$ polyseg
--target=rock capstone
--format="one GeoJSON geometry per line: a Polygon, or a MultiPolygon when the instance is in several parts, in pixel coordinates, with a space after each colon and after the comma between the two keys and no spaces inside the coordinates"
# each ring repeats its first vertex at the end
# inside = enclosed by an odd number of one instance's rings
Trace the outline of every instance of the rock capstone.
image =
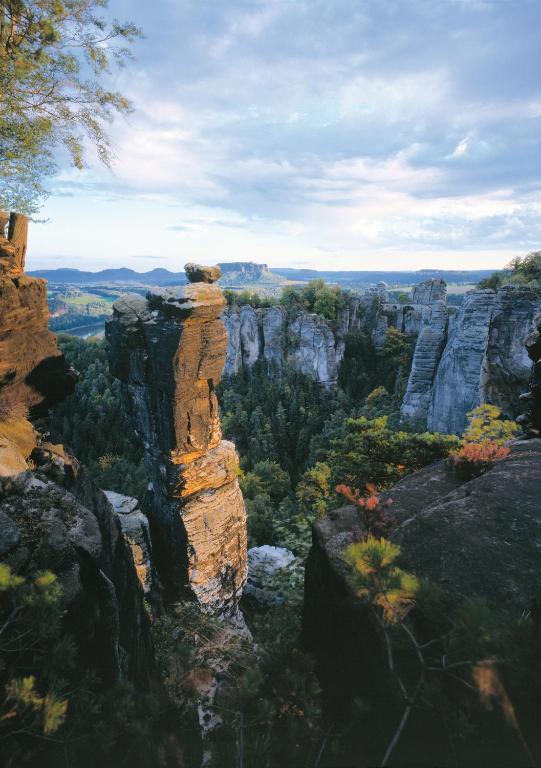
{"type": "Polygon", "coordinates": [[[187,263],[185,266],[185,271],[187,278],[190,283],[204,282],[205,283],[215,283],[221,278],[221,269],[219,265],[211,266],[205,266],[193,263],[187,263]]]}

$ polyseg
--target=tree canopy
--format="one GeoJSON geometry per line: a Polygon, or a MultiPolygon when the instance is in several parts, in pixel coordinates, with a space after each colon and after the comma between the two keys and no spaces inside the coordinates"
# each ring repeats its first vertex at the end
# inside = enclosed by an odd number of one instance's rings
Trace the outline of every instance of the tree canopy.
{"type": "Polygon", "coordinates": [[[64,146],[77,169],[83,167],[85,137],[93,144],[101,161],[109,166],[113,156],[106,127],[117,113],[125,114],[131,111],[130,101],[120,93],[107,87],[106,80],[113,63],[121,67],[131,55],[130,45],[142,34],[133,23],[108,22],[100,14],[107,6],[107,0],[0,0],[0,206],[28,214],[35,213],[46,195],[44,182],[56,169],[53,151],[57,146],[64,146]]]}

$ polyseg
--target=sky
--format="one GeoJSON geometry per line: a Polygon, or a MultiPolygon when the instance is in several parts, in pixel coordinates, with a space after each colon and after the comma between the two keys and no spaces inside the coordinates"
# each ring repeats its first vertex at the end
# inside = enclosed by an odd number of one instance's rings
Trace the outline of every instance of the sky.
{"type": "Polygon", "coordinates": [[[134,114],[116,121],[110,131],[117,158],[112,172],[100,166],[90,152],[83,172],[69,167],[63,158],[41,215],[48,223],[32,226],[27,268],[76,267],[89,270],[125,266],[141,271],[160,266],[179,271],[188,260],[208,263],[249,260],[280,267],[344,269],[498,268],[514,257],[541,248],[541,82],[539,60],[540,0],[151,0],[109,0],[109,12],[118,19],[136,21],[146,36],[135,45],[136,60],[110,80],[133,101],[134,114]]]}

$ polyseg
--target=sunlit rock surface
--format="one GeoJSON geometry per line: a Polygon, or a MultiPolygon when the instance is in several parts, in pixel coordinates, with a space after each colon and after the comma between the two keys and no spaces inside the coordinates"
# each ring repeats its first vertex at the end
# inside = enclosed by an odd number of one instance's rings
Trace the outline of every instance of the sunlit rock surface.
{"type": "MultiPolygon", "coordinates": [[[[106,325],[112,373],[122,381],[123,398],[144,447],[145,461],[151,482],[152,521],[160,539],[160,546],[165,555],[164,569],[171,589],[187,588],[205,608],[221,614],[235,613],[246,578],[246,514],[238,480],[238,459],[234,446],[222,439],[215,389],[220,380],[226,356],[227,336],[221,316],[224,301],[220,288],[213,284],[197,282],[176,289],[149,291],[146,299],[128,298],[115,302],[112,319],[106,325]]],[[[239,323],[239,333],[247,339],[247,360],[252,353],[250,345],[257,336],[257,321],[246,310],[239,323]]]]}

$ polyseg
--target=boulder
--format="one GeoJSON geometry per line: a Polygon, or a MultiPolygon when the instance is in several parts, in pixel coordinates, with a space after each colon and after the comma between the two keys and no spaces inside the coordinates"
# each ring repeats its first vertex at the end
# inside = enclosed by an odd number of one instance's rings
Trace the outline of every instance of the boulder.
{"type": "Polygon", "coordinates": [[[248,577],[244,592],[245,596],[261,607],[267,607],[281,603],[284,599],[279,586],[276,582],[275,576],[286,569],[291,569],[295,563],[295,555],[286,548],[268,545],[258,546],[248,550],[248,577]]]}
{"type": "Polygon", "coordinates": [[[125,677],[144,685],[149,683],[153,662],[153,654],[148,620],[143,604],[142,593],[133,565],[132,556],[121,534],[120,523],[103,496],[86,480],[70,490],[55,482],[46,473],[26,471],[8,478],[0,478],[0,556],[17,574],[29,577],[41,570],[53,570],[62,589],[61,598],[66,612],[65,629],[74,637],[78,648],[81,668],[96,670],[108,683],[125,677]]]}
{"type": "Polygon", "coordinates": [[[184,268],[186,273],[187,278],[190,283],[204,282],[205,283],[213,283],[218,281],[221,275],[221,270],[220,266],[205,266],[193,263],[187,263],[184,268]]]}

